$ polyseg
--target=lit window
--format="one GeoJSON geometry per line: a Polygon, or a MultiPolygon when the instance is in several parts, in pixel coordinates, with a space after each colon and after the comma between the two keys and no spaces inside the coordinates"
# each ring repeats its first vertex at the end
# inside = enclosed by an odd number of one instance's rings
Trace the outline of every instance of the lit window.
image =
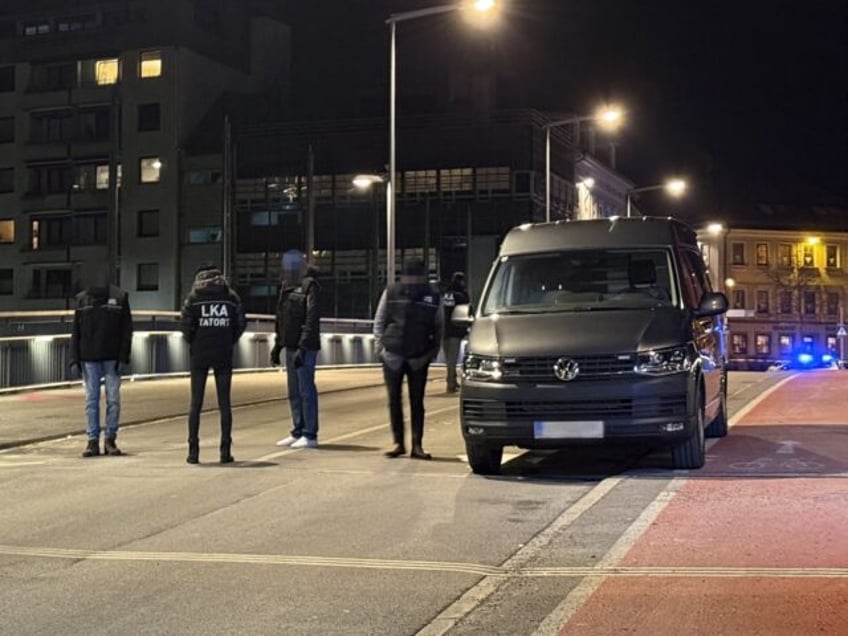
{"type": "Polygon", "coordinates": [[[440,190],[443,192],[465,192],[473,190],[473,170],[470,168],[460,168],[458,169],[446,169],[440,170],[440,190]]]}
{"type": "Polygon", "coordinates": [[[755,335],[755,352],[759,355],[771,355],[771,335],[759,333],[755,335]]]}
{"type": "Polygon", "coordinates": [[[731,334],[731,348],[733,353],[739,355],[744,355],[748,353],[748,341],[747,334],[741,333],[734,334],[731,334]]]}
{"type": "Polygon", "coordinates": [[[830,244],[826,246],[826,264],[827,268],[837,268],[840,266],[839,253],[839,249],[837,245],[830,244]]]}
{"type": "Polygon", "coordinates": [[[0,243],[14,243],[15,239],[15,224],[14,220],[9,219],[0,220],[0,243]]]}
{"type": "Polygon", "coordinates": [[[793,264],[793,248],[792,244],[782,243],[778,245],[778,265],[781,267],[791,267],[793,264]]]}
{"type": "Polygon", "coordinates": [[[804,244],[802,252],[802,263],[803,267],[815,267],[815,246],[810,244],[804,244]]]}
{"type": "Polygon", "coordinates": [[[157,157],[145,157],[140,159],[139,164],[139,178],[141,183],[158,183],[161,179],[162,161],[157,157]]]}
{"type": "Polygon", "coordinates": [[[508,192],[511,187],[511,176],[509,167],[490,167],[488,168],[481,168],[477,169],[477,190],[482,192],[495,191],[499,191],[508,192]]]}
{"type": "Polygon", "coordinates": [[[109,188],[109,165],[107,164],[96,165],[96,190],[105,190],[109,188]]]}
{"type": "Polygon", "coordinates": [[[119,61],[117,58],[95,60],[95,82],[99,85],[108,85],[117,84],[119,77],[119,61]]]}
{"type": "Polygon", "coordinates": [[[157,50],[145,51],[140,53],[140,66],[139,73],[141,78],[152,78],[161,76],[162,72],[162,68],[161,51],[157,50]]]}
{"type": "Polygon", "coordinates": [[[778,338],[778,342],[779,350],[780,355],[791,355],[793,348],[793,336],[789,334],[780,334],[778,338]]]}

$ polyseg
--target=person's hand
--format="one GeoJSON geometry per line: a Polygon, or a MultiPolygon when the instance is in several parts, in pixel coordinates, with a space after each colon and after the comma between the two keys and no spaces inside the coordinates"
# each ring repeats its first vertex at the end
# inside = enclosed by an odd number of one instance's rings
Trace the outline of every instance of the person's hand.
{"type": "Polygon", "coordinates": [[[303,357],[304,359],[304,350],[300,347],[296,352],[293,358],[293,364],[295,368],[299,368],[303,366],[304,362],[303,357]]]}
{"type": "Polygon", "coordinates": [[[114,370],[116,375],[121,375],[121,364],[120,360],[115,362],[114,370]]]}
{"type": "Polygon", "coordinates": [[[71,361],[69,364],[69,370],[72,376],[77,376],[81,375],[81,366],[79,362],[75,361],[71,361]]]}
{"type": "Polygon", "coordinates": [[[281,358],[280,356],[282,348],[278,345],[275,345],[272,349],[270,355],[270,361],[272,366],[281,366],[281,358]]]}

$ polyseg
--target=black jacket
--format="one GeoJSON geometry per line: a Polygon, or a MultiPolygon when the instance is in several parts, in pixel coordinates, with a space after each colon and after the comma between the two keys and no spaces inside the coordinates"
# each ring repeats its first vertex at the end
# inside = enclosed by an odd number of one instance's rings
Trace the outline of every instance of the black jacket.
{"type": "Polygon", "coordinates": [[[320,350],[320,314],[318,300],[320,285],[314,277],[306,276],[297,287],[286,286],[282,288],[277,302],[275,329],[276,333],[275,346],[295,349],[300,348],[316,351],[320,350]]]}
{"type": "Polygon", "coordinates": [[[74,316],[70,350],[70,363],[77,364],[87,361],[115,360],[125,364],[129,363],[133,330],[131,313],[127,294],[118,287],[111,285],[107,287],[98,287],[86,289],[76,296],[77,304],[74,316]]]}
{"type": "Polygon", "coordinates": [[[190,345],[190,355],[193,366],[224,366],[232,364],[234,346],[246,328],[246,320],[243,307],[239,297],[221,278],[199,286],[196,282],[192,291],[186,299],[182,309],[181,328],[184,336],[190,345]]]}
{"type": "Polygon", "coordinates": [[[428,285],[407,285],[403,283],[396,283],[387,289],[385,295],[385,305],[386,315],[375,319],[383,321],[381,343],[386,351],[409,359],[428,354],[435,358],[440,346],[442,322],[438,314],[441,310],[438,292],[434,290],[428,285]]]}

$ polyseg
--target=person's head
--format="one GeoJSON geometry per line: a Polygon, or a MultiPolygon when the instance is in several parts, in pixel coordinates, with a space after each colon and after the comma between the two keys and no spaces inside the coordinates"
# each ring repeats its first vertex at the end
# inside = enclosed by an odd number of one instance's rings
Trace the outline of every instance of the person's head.
{"type": "Polygon", "coordinates": [[[226,282],[219,268],[213,262],[202,262],[196,270],[193,288],[198,289],[206,287],[210,285],[225,285],[226,282]]]}
{"type": "Polygon", "coordinates": [[[305,255],[297,250],[289,250],[283,253],[282,260],[281,278],[284,283],[291,285],[298,285],[307,272],[307,263],[305,255]]]}
{"type": "Polygon", "coordinates": [[[401,283],[408,285],[423,284],[426,282],[426,272],[424,263],[422,259],[418,257],[408,257],[404,261],[400,277],[401,283]]]}
{"type": "Polygon", "coordinates": [[[460,271],[456,271],[452,276],[450,286],[453,289],[464,290],[466,286],[466,281],[464,272],[460,271]]]}

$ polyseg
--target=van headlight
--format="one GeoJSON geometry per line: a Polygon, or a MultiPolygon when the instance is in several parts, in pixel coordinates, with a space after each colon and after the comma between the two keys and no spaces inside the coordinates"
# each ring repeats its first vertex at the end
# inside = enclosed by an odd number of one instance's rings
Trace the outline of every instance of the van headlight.
{"type": "Polygon", "coordinates": [[[692,367],[692,360],[689,347],[684,346],[654,350],[638,354],[634,372],[649,375],[662,375],[686,372],[692,367]]]}
{"type": "Polygon", "coordinates": [[[463,374],[465,378],[470,379],[488,381],[486,380],[497,381],[502,380],[503,374],[503,365],[500,359],[496,358],[479,356],[471,354],[466,356],[463,362],[463,374]]]}

